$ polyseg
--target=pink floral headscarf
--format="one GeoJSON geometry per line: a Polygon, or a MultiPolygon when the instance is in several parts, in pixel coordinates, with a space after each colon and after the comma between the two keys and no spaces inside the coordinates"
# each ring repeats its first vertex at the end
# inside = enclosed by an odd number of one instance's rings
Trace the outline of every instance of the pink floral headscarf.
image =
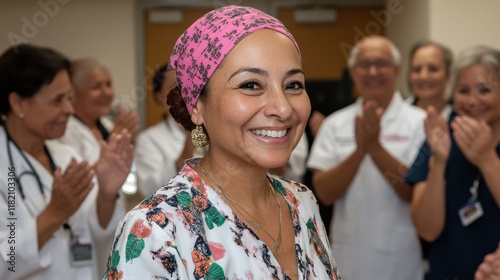
{"type": "Polygon", "coordinates": [[[214,72],[234,46],[249,34],[262,29],[271,29],[286,35],[295,45],[300,56],[300,50],[295,40],[285,27],[279,20],[256,9],[248,7],[230,5],[211,11],[200,18],[194,23],[180,36],[175,45],[169,60],[169,67],[176,70],[177,82],[179,88],[183,99],[190,114],[199,98],[202,90],[208,82],[214,72]]]}

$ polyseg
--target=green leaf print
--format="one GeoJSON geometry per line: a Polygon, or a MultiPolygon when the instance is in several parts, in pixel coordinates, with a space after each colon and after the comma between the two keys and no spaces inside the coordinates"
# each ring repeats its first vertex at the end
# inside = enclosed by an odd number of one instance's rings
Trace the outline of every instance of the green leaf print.
{"type": "Polygon", "coordinates": [[[280,181],[279,181],[273,179],[272,181],[273,185],[276,189],[278,193],[279,193],[283,196],[287,195],[286,194],[285,190],[280,181]]]}
{"type": "Polygon", "coordinates": [[[224,223],[225,219],[224,218],[218,211],[215,207],[211,206],[209,208],[204,211],[205,215],[205,220],[209,229],[213,229],[214,227],[213,223],[214,224],[218,226],[220,226],[224,223]]]}
{"type": "Polygon", "coordinates": [[[131,234],[129,234],[126,247],[126,262],[127,262],[135,258],[139,257],[141,253],[145,246],[145,243],[143,239],[138,239],[135,235],[131,234]]]}
{"type": "Polygon", "coordinates": [[[309,219],[306,224],[307,228],[314,232],[316,232],[316,229],[312,220],[310,219],[309,219]]]}
{"type": "Polygon", "coordinates": [[[214,280],[225,279],[224,271],[223,270],[221,266],[216,263],[212,263],[210,266],[210,267],[205,279],[210,280],[214,280]]]}
{"type": "Polygon", "coordinates": [[[120,256],[118,250],[114,250],[112,254],[110,260],[110,269],[115,270],[119,262],[120,258],[120,256]]]}
{"type": "Polygon", "coordinates": [[[192,202],[192,198],[187,192],[183,191],[179,193],[176,196],[179,204],[184,205],[182,206],[188,207],[191,202],[192,202]]]}

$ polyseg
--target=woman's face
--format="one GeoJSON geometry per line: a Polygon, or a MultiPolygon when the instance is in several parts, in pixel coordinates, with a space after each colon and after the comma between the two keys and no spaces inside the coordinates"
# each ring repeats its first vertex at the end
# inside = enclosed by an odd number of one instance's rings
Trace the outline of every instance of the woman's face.
{"type": "Polygon", "coordinates": [[[80,85],[75,86],[75,102],[74,104],[78,114],[82,114],[89,119],[96,120],[105,115],[109,114],[114,95],[114,91],[110,75],[107,70],[100,68],[93,68],[86,76],[80,85]]]}
{"type": "Polygon", "coordinates": [[[204,124],[209,136],[210,142],[209,152],[227,162],[234,161],[245,161],[264,168],[276,168],[286,164],[292,151],[300,139],[310,113],[310,102],[305,89],[305,77],[302,71],[301,59],[294,45],[288,37],[275,31],[263,29],[249,35],[236,45],[213,74],[207,85],[208,95],[207,100],[198,102],[193,114],[192,119],[195,124],[204,124]]]}
{"type": "Polygon", "coordinates": [[[65,131],[67,122],[70,116],[74,111],[71,103],[73,94],[71,82],[67,71],[59,71],[56,75],[51,83],[42,87],[35,95],[29,98],[23,99],[20,105],[20,112],[24,113],[25,117],[22,121],[25,124],[28,131],[44,140],[58,138],[63,136],[65,131]]]}
{"type": "Polygon", "coordinates": [[[461,70],[458,74],[454,94],[454,103],[455,109],[459,115],[465,115],[480,120],[484,120],[491,125],[500,120],[500,80],[497,74],[492,68],[483,64],[474,64],[461,70]]]}
{"type": "Polygon", "coordinates": [[[410,80],[411,88],[415,96],[420,99],[430,99],[439,97],[443,97],[448,80],[448,76],[442,51],[437,46],[430,46],[422,47],[416,51],[412,59],[411,65],[410,80]]]}

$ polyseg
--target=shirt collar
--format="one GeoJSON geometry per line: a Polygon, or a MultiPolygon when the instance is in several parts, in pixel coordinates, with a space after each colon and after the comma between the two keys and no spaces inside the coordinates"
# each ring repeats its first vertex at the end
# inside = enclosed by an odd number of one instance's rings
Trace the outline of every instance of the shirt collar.
{"type": "MultiPolygon", "coordinates": [[[[391,120],[397,117],[398,114],[403,102],[404,102],[399,91],[396,90],[393,94],[392,98],[389,104],[383,113],[381,122],[383,123],[391,120]]],[[[363,97],[358,97],[355,103],[356,111],[357,114],[361,114],[362,112],[363,97]]]]}

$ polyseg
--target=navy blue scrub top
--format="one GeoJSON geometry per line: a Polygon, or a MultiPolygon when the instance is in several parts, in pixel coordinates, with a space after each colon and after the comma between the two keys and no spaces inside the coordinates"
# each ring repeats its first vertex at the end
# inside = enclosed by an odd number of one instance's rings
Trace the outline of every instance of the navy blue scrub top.
{"type": "MultiPolygon", "coordinates": [[[[500,240],[500,210],[479,171],[477,167],[468,161],[457,146],[455,140],[451,137],[451,149],[445,172],[445,197],[446,201],[445,212],[445,224],[441,235],[430,245],[429,256],[430,271],[426,278],[428,280],[441,280],[445,279],[456,280],[465,280],[474,279],[474,274],[484,257],[496,249],[500,240]],[[476,178],[481,178],[478,190],[478,200],[482,205],[484,215],[465,228],[462,224],[458,212],[471,197],[470,188],[476,178]]],[[[426,180],[429,169],[428,164],[431,153],[429,145],[424,142],[416,159],[407,173],[405,181],[412,185],[426,180]]],[[[450,116],[449,124],[457,114],[453,112],[450,116]]],[[[495,150],[500,156],[500,144],[495,150]]]]}

